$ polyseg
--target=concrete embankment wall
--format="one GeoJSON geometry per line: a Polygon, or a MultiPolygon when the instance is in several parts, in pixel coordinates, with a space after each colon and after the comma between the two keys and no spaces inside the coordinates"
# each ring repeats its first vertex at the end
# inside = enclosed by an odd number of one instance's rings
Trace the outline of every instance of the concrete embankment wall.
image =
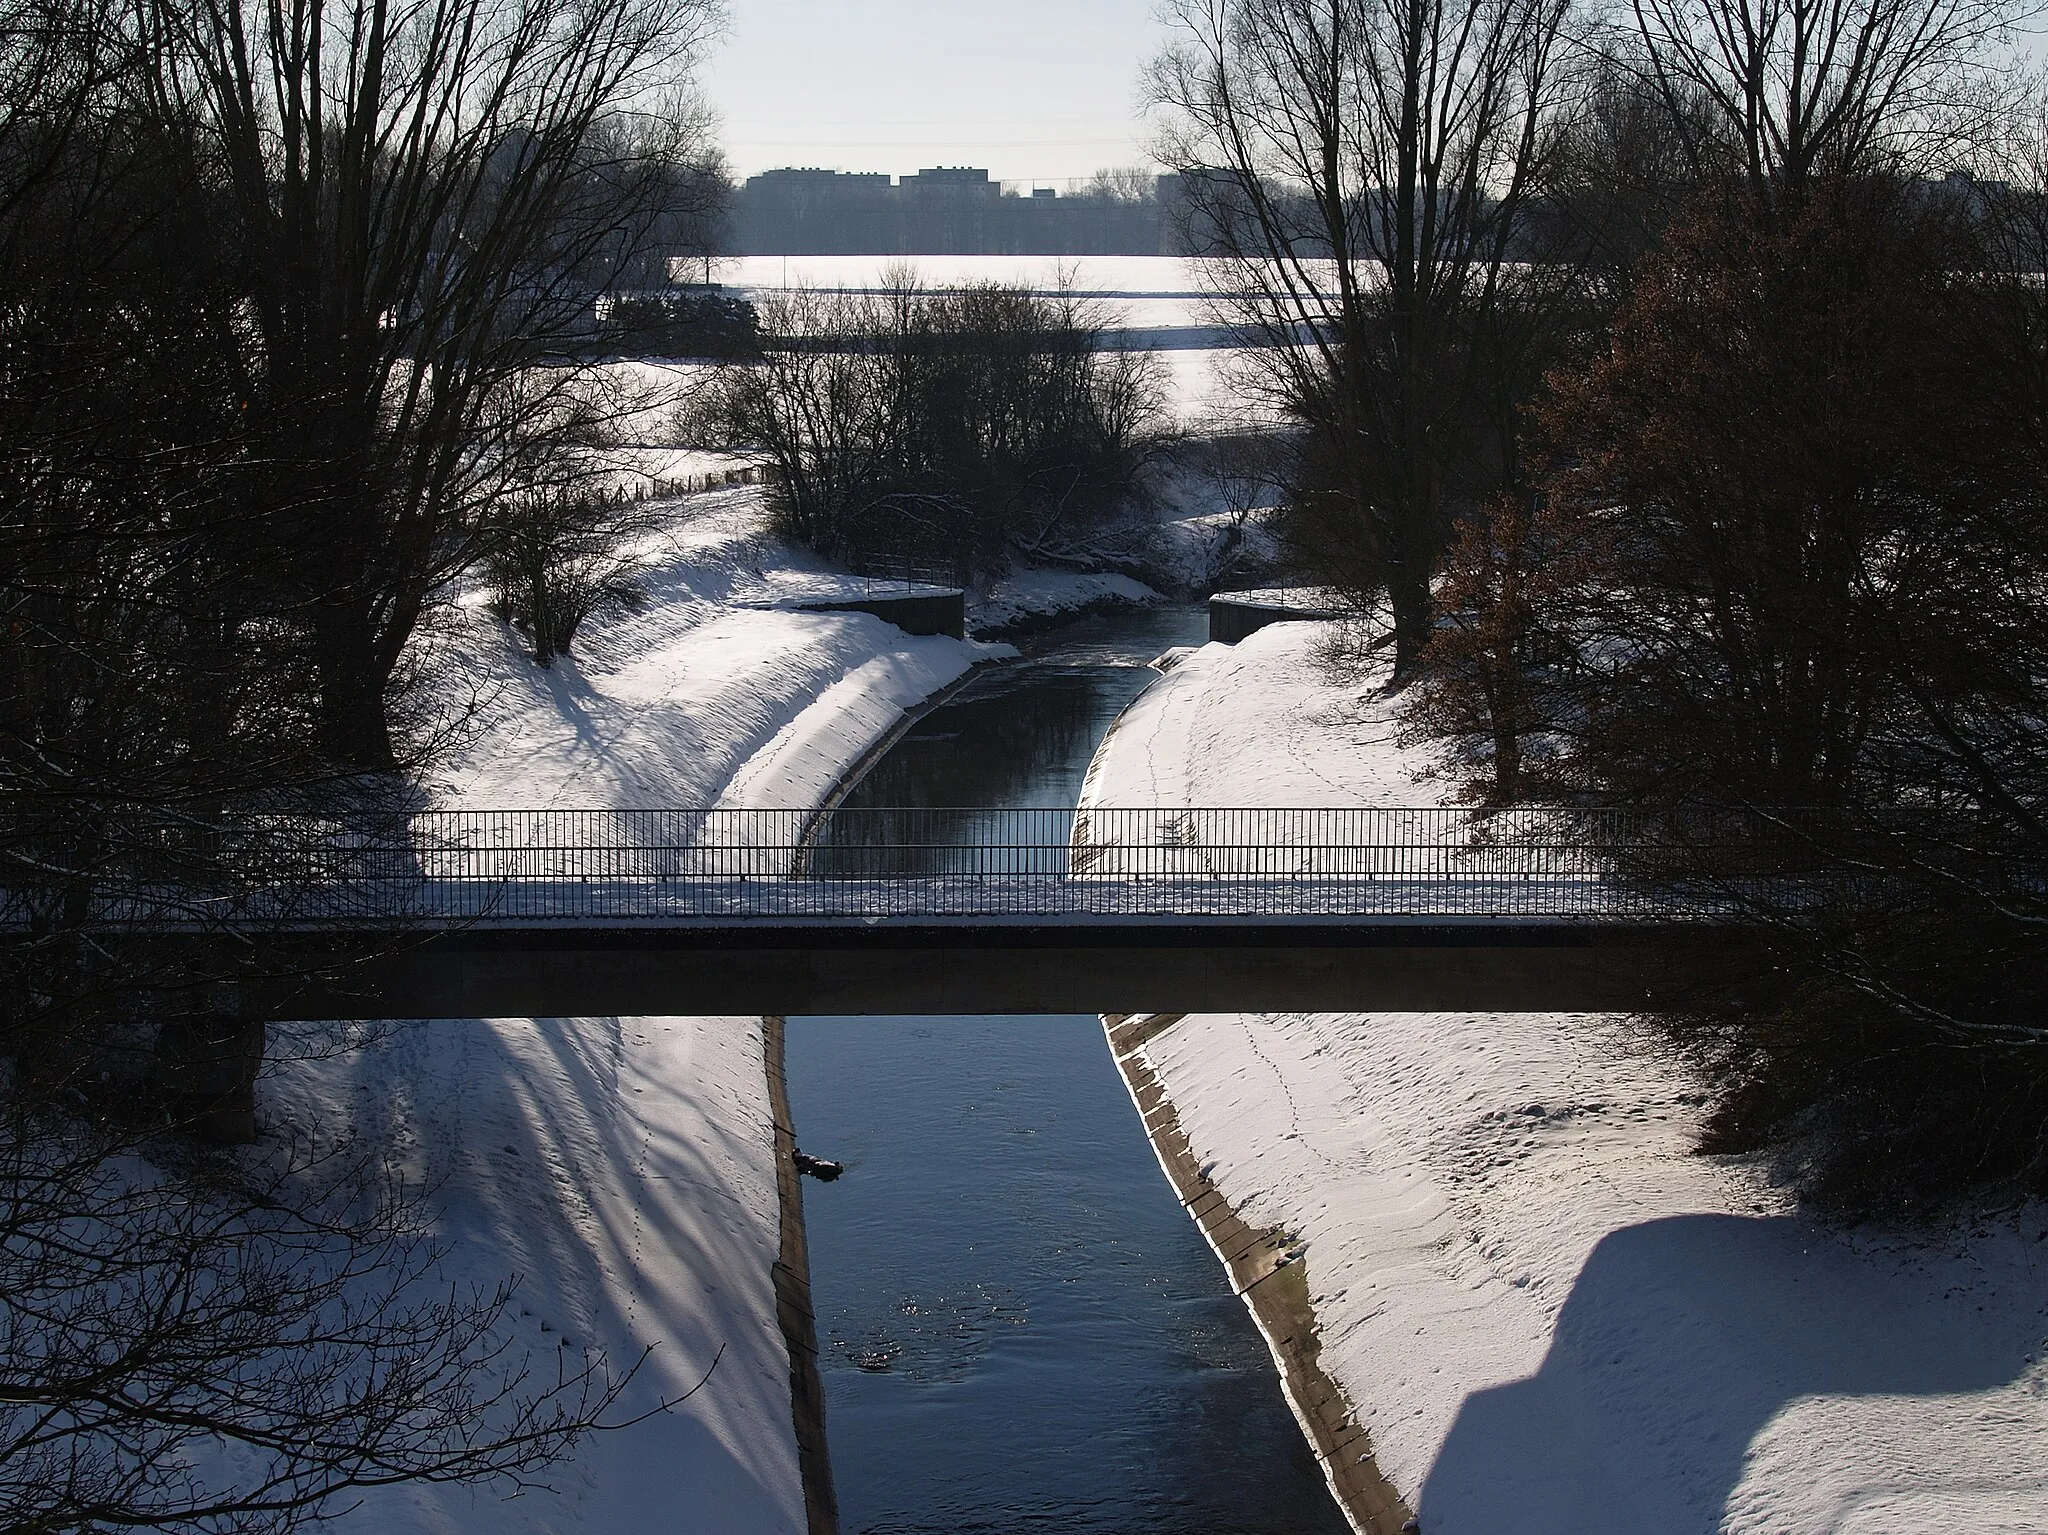
{"type": "Polygon", "coordinates": [[[878,617],[913,636],[941,635],[957,639],[965,639],[965,594],[958,590],[943,590],[899,595],[876,595],[806,604],[803,611],[862,612],[878,617]]]}
{"type": "Polygon", "coordinates": [[[795,1158],[796,1146],[785,1072],[785,1022],[780,1016],[766,1016],[764,1022],[766,1073],[773,1116],[781,1240],[773,1272],[777,1317],[790,1353],[792,1416],[797,1445],[809,1535],[838,1535],[838,1511],[825,1434],[825,1410],[804,1222],[801,1181],[795,1158]]]}
{"type": "Polygon", "coordinates": [[[1233,1290],[1246,1305],[1275,1359],[1288,1403],[1316,1455],[1340,1508],[1360,1535],[1398,1535],[1414,1515],[1380,1470],[1353,1403],[1319,1366],[1319,1346],[1305,1259],[1286,1231],[1249,1226],[1201,1170],[1164,1087],[1144,1055],[1143,1045],[1180,1019],[1174,1014],[1111,1015],[1102,1017],[1112,1054],[1165,1174],[1227,1273],[1233,1290]]]}

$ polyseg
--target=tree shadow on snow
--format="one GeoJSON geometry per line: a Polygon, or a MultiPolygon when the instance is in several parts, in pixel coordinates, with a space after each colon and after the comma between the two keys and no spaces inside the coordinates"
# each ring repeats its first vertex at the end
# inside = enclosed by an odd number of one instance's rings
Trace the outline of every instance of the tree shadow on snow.
{"type": "Polygon", "coordinates": [[[1558,1317],[1550,1349],[1536,1375],[1467,1396],[1423,1486],[1417,1512],[1426,1535],[1564,1535],[1680,1535],[1717,1530],[1754,1436],[1780,1411],[1801,1396],[1966,1395],[2005,1385],[2018,1376],[2040,1320],[2018,1308],[1988,1318],[1971,1302],[1940,1295],[1936,1282],[1907,1286],[1799,1219],[1697,1215],[1658,1220],[1612,1232],[1589,1255],[1558,1317]]]}
{"type": "Polygon", "coordinates": [[[616,1368],[632,1366],[642,1345],[656,1345],[610,1418],[623,1422],[705,1384],[700,1395],[621,1432],[592,1436],[540,1479],[560,1496],[530,1495],[507,1501],[508,1487],[411,1487],[373,1495],[351,1529],[491,1528],[500,1535],[671,1528],[685,1507],[709,1529],[788,1534],[802,1527],[788,1428],[788,1361],[771,1317],[775,1228],[760,1225],[761,1147],[729,1148],[705,1125],[718,1117],[706,1100],[750,1090],[750,1080],[699,1082],[655,1058],[684,1047],[693,1027],[747,1028],[746,1019],[704,1025],[683,1019],[569,1018],[416,1022],[364,1058],[360,1083],[365,1132],[413,1147],[432,1194],[443,1283],[489,1287],[511,1273],[521,1280],[503,1327],[508,1361],[527,1360],[535,1389],[602,1349],[616,1368]]]}

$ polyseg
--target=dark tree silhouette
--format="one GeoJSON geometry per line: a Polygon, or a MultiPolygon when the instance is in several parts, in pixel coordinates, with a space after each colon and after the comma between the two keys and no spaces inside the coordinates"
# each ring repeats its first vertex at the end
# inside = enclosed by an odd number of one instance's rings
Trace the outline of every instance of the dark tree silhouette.
{"type": "Polygon", "coordinates": [[[1567,86],[1563,0],[1442,0],[1394,5],[1347,0],[1188,0],[1170,7],[1174,41],[1150,69],[1148,93],[1165,118],[1159,156],[1179,171],[1186,247],[1219,263],[1217,310],[1252,350],[1246,382],[1299,431],[1300,460],[1284,525],[1307,571],[1366,600],[1385,594],[1394,618],[1397,677],[1411,674],[1432,631],[1431,579],[1458,510],[1515,481],[1515,409],[1536,377],[1512,312],[1544,308],[1554,270],[1512,264],[1530,185],[1553,148],[1567,86]]]}

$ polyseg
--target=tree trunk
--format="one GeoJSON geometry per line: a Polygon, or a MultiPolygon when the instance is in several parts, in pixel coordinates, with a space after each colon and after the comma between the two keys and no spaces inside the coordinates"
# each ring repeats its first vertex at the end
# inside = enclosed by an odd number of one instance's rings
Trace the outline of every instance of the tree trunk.
{"type": "Polygon", "coordinates": [[[1434,606],[1427,565],[1402,558],[1391,563],[1387,578],[1387,589],[1394,620],[1395,654],[1393,681],[1397,687],[1411,679],[1420,666],[1424,650],[1432,636],[1434,627],[1434,606]]]}
{"type": "Polygon", "coordinates": [[[1497,697],[1493,705],[1493,751],[1494,783],[1489,802],[1497,806],[1513,805],[1521,796],[1521,741],[1519,731],[1497,697]]]}
{"type": "Polygon", "coordinates": [[[317,619],[318,668],[320,677],[323,746],[326,757],[339,769],[364,773],[386,773],[396,766],[396,756],[385,705],[386,672],[372,656],[373,635],[360,599],[348,599],[322,608],[317,619]]]}
{"type": "Polygon", "coordinates": [[[176,1123],[200,1140],[219,1145],[247,1144],[255,1139],[254,1086],[265,1053],[265,1023],[237,1016],[232,1006],[233,985],[204,986],[188,1011],[165,1022],[156,1046],[167,1098],[176,1123]]]}
{"type": "Polygon", "coordinates": [[[323,690],[322,709],[326,754],[336,767],[355,772],[379,774],[391,771],[396,767],[396,754],[384,706],[383,689],[379,680],[362,677],[360,667],[337,675],[329,671],[323,690]]]}

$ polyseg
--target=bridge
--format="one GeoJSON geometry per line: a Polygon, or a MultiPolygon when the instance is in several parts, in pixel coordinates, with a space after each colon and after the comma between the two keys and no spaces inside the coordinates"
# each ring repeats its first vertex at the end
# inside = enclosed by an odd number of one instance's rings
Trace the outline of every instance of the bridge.
{"type": "MultiPolygon", "coordinates": [[[[193,945],[261,938],[288,979],[247,986],[235,1010],[250,1018],[719,1013],[1114,1012],[1233,1010],[1635,1010],[1687,1005],[1757,984],[1768,970],[1754,929],[1742,921],[1741,881],[1784,877],[1785,860],[1749,828],[1628,813],[1436,809],[1083,810],[904,809],[447,812],[411,816],[247,819],[205,831],[212,863],[260,870],[183,931],[193,945]],[[1711,889],[1682,889],[1661,877],[1681,839],[1692,860],[1713,839],[1720,876],[1711,889]]],[[[132,890],[102,913],[105,926],[141,928],[132,890]]]]}

